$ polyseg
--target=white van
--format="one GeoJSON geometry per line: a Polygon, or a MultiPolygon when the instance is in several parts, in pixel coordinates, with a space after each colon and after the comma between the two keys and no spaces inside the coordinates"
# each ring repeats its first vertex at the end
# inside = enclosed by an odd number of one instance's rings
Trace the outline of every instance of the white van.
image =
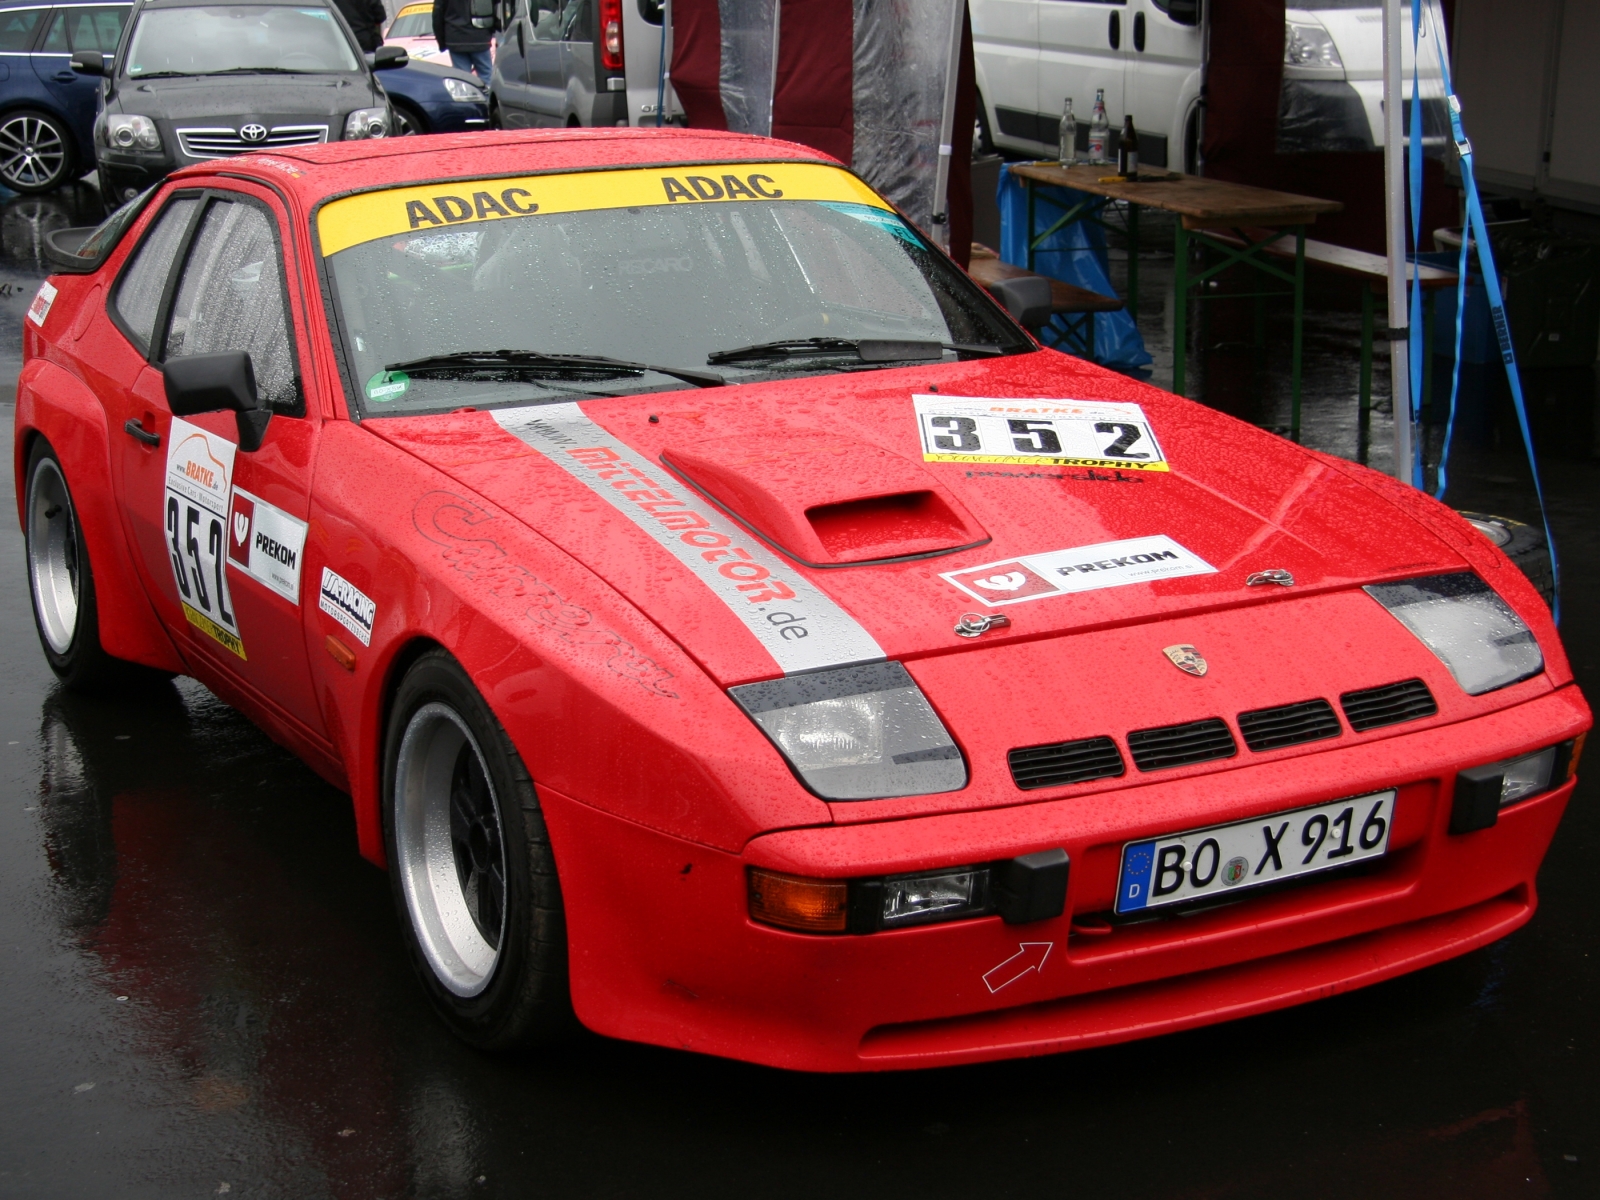
{"type": "MultiPolygon", "coordinates": [[[[1002,150],[1039,157],[1056,158],[1062,101],[1071,96],[1079,128],[1079,151],[1084,151],[1096,91],[1103,89],[1114,149],[1125,112],[1134,114],[1142,163],[1192,171],[1198,161],[1201,72],[1204,51],[1201,0],[970,0],[979,94],[979,138],[1002,150]]],[[[1377,0],[1293,0],[1286,12],[1284,80],[1280,150],[1363,150],[1382,146],[1382,15],[1377,0]]],[[[1439,74],[1429,52],[1422,67],[1436,85],[1439,74]]]]}

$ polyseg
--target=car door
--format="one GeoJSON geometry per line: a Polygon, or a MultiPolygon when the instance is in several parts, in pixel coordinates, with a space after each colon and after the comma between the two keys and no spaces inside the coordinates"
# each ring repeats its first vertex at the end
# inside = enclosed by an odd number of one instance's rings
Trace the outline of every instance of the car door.
{"type": "Polygon", "coordinates": [[[114,53],[130,9],[130,5],[73,5],[56,8],[50,15],[45,35],[31,58],[33,70],[78,137],[81,152],[92,152],[92,131],[102,84],[101,78],[78,74],[71,69],[71,54],[76,51],[100,51],[108,56],[114,53]]]}
{"type": "Polygon", "coordinates": [[[561,27],[561,57],[562,93],[557,115],[563,124],[568,114],[577,114],[580,123],[593,124],[599,84],[598,65],[593,0],[567,0],[562,12],[561,27]]]}
{"type": "Polygon", "coordinates": [[[297,338],[286,296],[281,214],[272,198],[243,190],[204,189],[176,193],[120,276],[112,303],[126,334],[145,337],[150,366],[140,374],[112,421],[131,435],[120,443],[114,484],[145,586],[182,653],[205,682],[220,677],[292,724],[321,738],[323,723],[313,693],[301,628],[304,586],[301,571],[317,420],[306,415],[297,338]],[[243,448],[234,414],[225,411],[176,418],[166,404],[161,364],[183,356],[233,350],[250,353],[259,393],[273,411],[259,449],[243,448]]]}
{"type": "Polygon", "coordinates": [[[501,122],[506,128],[518,128],[528,125],[530,104],[527,79],[527,54],[531,31],[528,13],[529,0],[511,0],[505,7],[504,29],[498,37],[493,69],[492,90],[499,106],[501,122]]]}
{"type": "Polygon", "coordinates": [[[1015,147],[1021,141],[1032,147],[1039,139],[1038,120],[1039,10],[1042,0],[971,0],[970,7],[976,63],[992,136],[998,144],[1015,147]]]}
{"type": "Polygon", "coordinates": [[[563,0],[526,0],[529,6],[531,35],[526,48],[527,112],[530,124],[544,126],[563,124],[563,111],[566,91],[563,64],[562,26],[563,0]]]}
{"type": "MultiPolygon", "coordinates": [[[[1041,116],[1038,140],[1051,149],[1057,146],[1059,120],[1064,99],[1071,97],[1079,127],[1079,146],[1084,148],[1096,93],[1103,89],[1107,115],[1114,133],[1120,128],[1124,106],[1125,66],[1129,43],[1127,0],[1039,0],[1039,56],[1036,110],[1041,116]]],[[[1116,139],[1114,135],[1106,151],[1114,156],[1116,139]]]]}
{"type": "Polygon", "coordinates": [[[1130,0],[1131,32],[1126,48],[1128,64],[1125,79],[1125,110],[1134,114],[1142,164],[1184,169],[1185,124],[1192,104],[1198,99],[1202,53],[1202,32],[1198,25],[1181,24],[1169,15],[1167,0],[1130,0]]]}

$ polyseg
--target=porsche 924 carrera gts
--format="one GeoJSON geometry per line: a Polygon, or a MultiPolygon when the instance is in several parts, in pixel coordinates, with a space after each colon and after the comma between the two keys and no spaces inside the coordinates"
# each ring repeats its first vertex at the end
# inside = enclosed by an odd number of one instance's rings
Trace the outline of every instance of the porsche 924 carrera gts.
{"type": "Polygon", "coordinates": [[[483,1048],[530,1044],[570,1028],[792,1068],[835,1071],[947,1064],[1092,1046],[1286,1006],[1388,978],[1501,939],[1534,913],[1536,872],[1568,800],[1589,718],[1546,606],[1521,572],[1468,522],[1414,489],[1040,345],[894,208],[843,167],[791,143],[699,132],[602,130],[440,137],[291,148],[187,168],[114,215],[40,291],[28,315],[16,414],[15,471],[39,633],[48,662],[69,686],[123,687],[180,673],[198,678],[352,797],[362,854],[386,867],[420,982],[453,1030],[483,1048]]]}

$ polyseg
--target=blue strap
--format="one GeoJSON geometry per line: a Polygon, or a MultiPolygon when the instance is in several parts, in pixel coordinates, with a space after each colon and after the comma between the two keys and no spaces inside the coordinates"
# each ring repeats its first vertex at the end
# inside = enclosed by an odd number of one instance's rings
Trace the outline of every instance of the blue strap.
{"type": "Polygon", "coordinates": [[[662,127],[664,123],[665,82],[666,74],[665,49],[668,33],[668,26],[665,5],[661,8],[663,16],[658,57],[658,93],[656,111],[656,127],[662,127]]]}
{"type": "MultiPolygon", "coordinates": [[[[1467,204],[1469,229],[1464,229],[1458,296],[1464,298],[1468,245],[1476,243],[1492,323],[1495,330],[1535,488],[1551,563],[1553,592],[1552,615],[1557,626],[1560,621],[1560,573],[1556,546],[1552,535],[1521,382],[1502,293],[1474,173],[1472,147],[1462,128],[1460,102],[1453,89],[1442,34],[1436,37],[1436,48],[1447,99],[1453,136],[1460,159],[1461,176],[1467,204]]],[[[1426,0],[1435,31],[1442,31],[1444,27],[1437,0],[1426,0]]],[[[1462,311],[1465,303],[1458,303],[1457,360],[1456,379],[1459,374],[1462,311]]],[[[1456,396],[1453,391],[1450,424],[1453,429],[1456,396]]],[[[1439,493],[1442,497],[1444,477],[1442,473],[1439,493]]],[[[1451,429],[1447,428],[1446,455],[1451,429]]]]}
{"type": "MultiPolygon", "coordinates": [[[[1423,395],[1423,303],[1419,271],[1413,266],[1408,310],[1409,412],[1406,416],[1412,427],[1411,444],[1413,451],[1410,467],[1413,485],[1420,489],[1424,488],[1423,463],[1423,439],[1417,435],[1417,426],[1425,399],[1423,395]]],[[[1422,178],[1423,172],[1421,104],[1418,68],[1420,53],[1421,5],[1413,3],[1413,65],[1409,130],[1408,178],[1411,215],[1411,248],[1413,256],[1421,250],[1422,178]]]]}

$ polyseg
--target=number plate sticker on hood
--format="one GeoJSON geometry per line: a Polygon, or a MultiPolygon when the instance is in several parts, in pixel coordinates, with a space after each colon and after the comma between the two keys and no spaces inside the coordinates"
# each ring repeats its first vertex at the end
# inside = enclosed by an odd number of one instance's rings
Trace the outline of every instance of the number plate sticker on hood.
{"type": "Polygon", "coordinates": [[[941,578],[986,605],[994,606],[1162,579],[1217,572],[1214,567],[1167,536],[1157,535],[1024,556],[942,574],[941,578]]]}
{"type": "Polygon", "coordinates": [[[913,397],[925,461],[1118,468],[1165,472],[1170,470],[1150,424],[1138,404],[1063,400],[991,399],[918,394],[913,397]]]}
{"type": "Polygon", "coordinates": [[[675,483],[665,470],[588,419],[575,402],[496,411],[491,414],[504,430],[537,450],[614,507],[669,552],[745,625],[786,674],[877,660],[886,655],[867,630],[798,571],[697,496],[675,483]]]}

